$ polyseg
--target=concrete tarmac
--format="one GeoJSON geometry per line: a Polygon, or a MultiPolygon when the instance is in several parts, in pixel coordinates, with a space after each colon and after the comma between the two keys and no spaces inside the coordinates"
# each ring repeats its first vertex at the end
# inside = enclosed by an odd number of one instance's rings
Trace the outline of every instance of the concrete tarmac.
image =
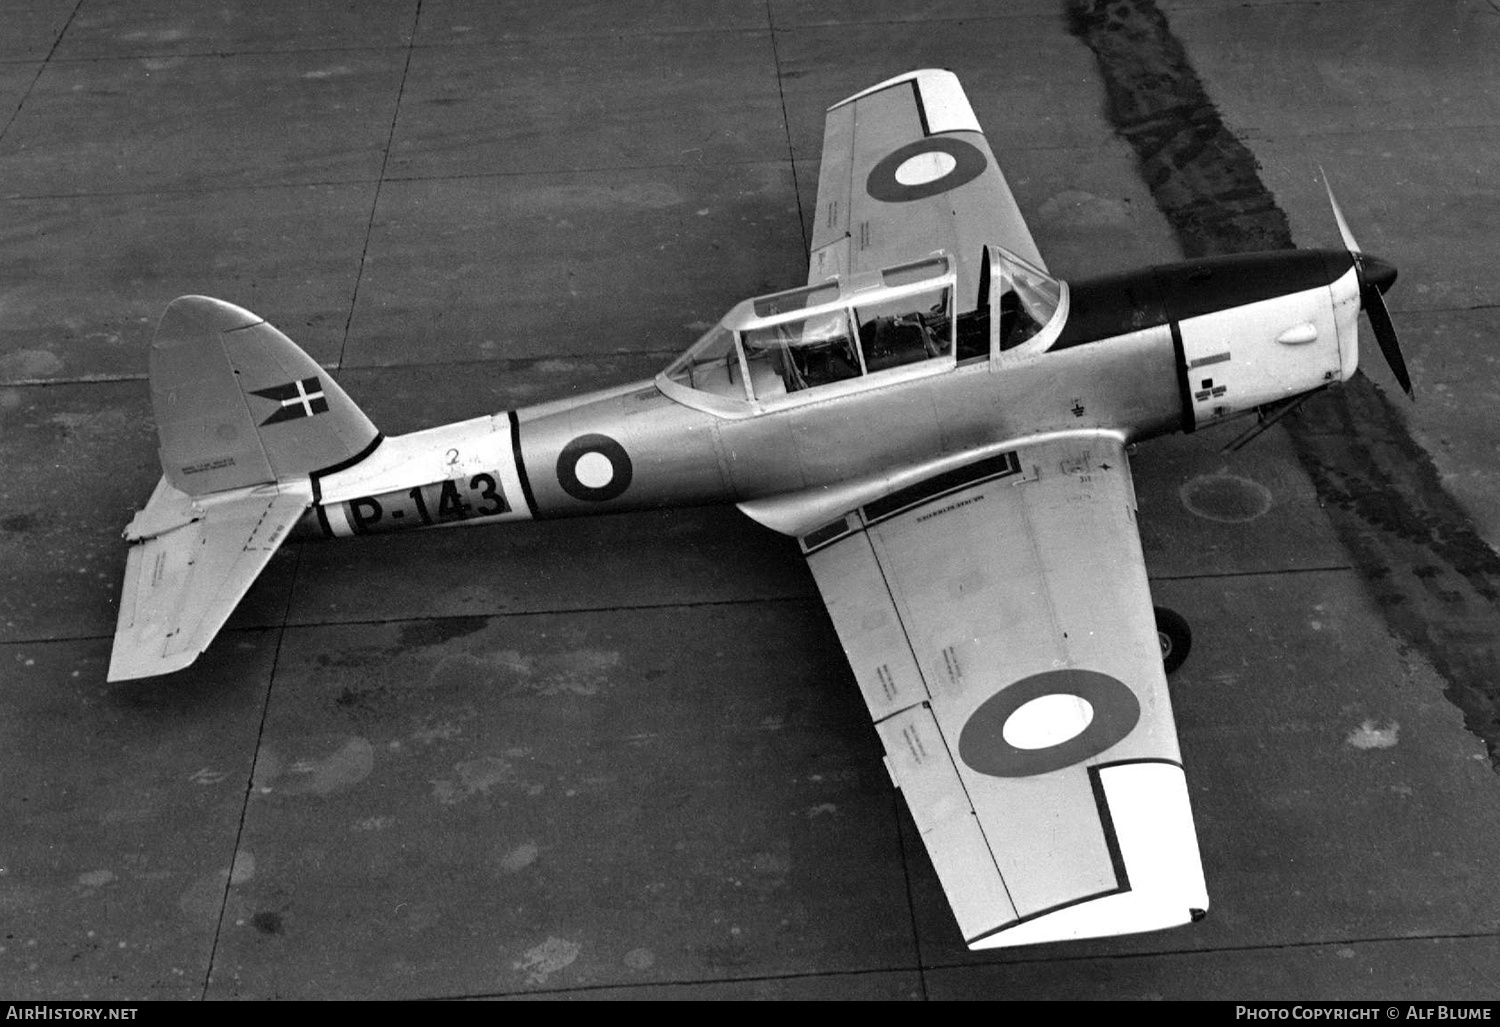
{"type": "Polygon", "coordinates": [[[925,998],[1496,999],[1500,972],[1500,796],[1492,717],[1500,521],[1495,378],[1500,246],[1500,14],[1490,2],[1122,0],[1087,5],[1181,47],[1172,74],[1202,90],[1191,120],[1239,146],[1209,176],[1162,179],[1118,101],[1143,46],[1104,55],[1064,0],[825,3],[795,0],[487,4],[478,0],[378,0],[205,6],[192,0],[0,0],[0,994],[0,998],[925,998]],[[1160,934],[971,955],[965,950],[796,545],[723,508],[291,546],[278,554],[205,657],[181,674],[112,686],[103,683],[126,551],[118,533],[160,476],[144,368],[154,321],[177,294],[213,294],[256,311],[307,348],[389,435],[653,374],[739,299],[803,282],[825,107],[885,77],[928,65],[958,72],[1052,271],[1070,278],[1174,259],[1205,241],[1228,250],[1275,224],[1300,246],[1337,244],[1317,168],[1326,168],[1358,239],[1402,269],[1390,301],[1422,402],[1406,405],[1371,344],[1365,382],[1230,457],[1230,429],[1146,442],[1132,458],[1154,597],[1193,621],[1194,651],[1171,685],[1213,908],[1204,922],[1160,934]],[[1222,183],[1249,178],[1264,201],[1186,234],[1182,212],[1230,209],[1222,183]],[[1370,501],[1400,494],[1425,514],[1382,517],[1370,501]]]}

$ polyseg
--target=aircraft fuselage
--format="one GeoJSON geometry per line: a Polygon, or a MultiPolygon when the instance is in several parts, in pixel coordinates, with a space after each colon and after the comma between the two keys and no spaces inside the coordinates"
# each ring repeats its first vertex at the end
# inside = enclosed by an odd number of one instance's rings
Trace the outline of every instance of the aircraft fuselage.
{"type": "Polygon", "coordinates": [[[653,379],[379,441],[351,466],[313,474],[314,506],[298,527],[303,536],[342,536],[411,528],[617,512],[675,505],[748,502],[878,478],[885,468],[916,466],[1049,433],[1083,430],[1110,431],[1131,442],[1176,430],[1188,431],[1345,379],[1356,367],[1357,280],[1350,256],[1344,251],[1292,251],[1192,261],[1073,283],[1066,318],[1044,352],[1015,355],[1001,351],[948,365],[936,372],[733,418],[671,399],[653,379]]]}

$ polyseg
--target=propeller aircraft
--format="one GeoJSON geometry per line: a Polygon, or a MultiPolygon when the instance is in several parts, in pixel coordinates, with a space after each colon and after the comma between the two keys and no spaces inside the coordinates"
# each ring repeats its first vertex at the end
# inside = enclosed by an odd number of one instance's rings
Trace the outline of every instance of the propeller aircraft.
{"type": "Polygon", "coordinates": [[[387,438],[323,369],[261,317],[215,298],[184,296],[166,308],[150,350],[150,382],[164,477],[125,531],[130,547],[108,678],[118,681],[180,670],[202,653],[276,549],[286,540],[608,513],[676,505],[732,502],[753,519],[799,541],[882,742],[890,778],[903,793],[967,944],[976,949],[1163,929],[1201,918],[1209,904],[1165,675],[1189,644],[1184,621],[1151,605],[1127,450],[1144,439],[1258,414],[1252,436],[1307,397],[1355,374],[1361,309],[1403,389],[1411,386],[1383,298],[1396,269],[1360,250],[1329,191],[1345,248],[1220,256],[1065,283],[1049,273],[955,75],[924,69],[883,82],[828,109],[806,286],[742,301],[654,379],[387,438]]]}

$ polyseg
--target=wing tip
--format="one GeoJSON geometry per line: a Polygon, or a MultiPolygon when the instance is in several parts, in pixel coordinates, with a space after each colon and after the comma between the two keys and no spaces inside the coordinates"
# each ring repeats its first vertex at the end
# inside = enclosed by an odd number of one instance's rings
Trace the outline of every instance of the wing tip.
{"type": "Polygon", "coordinates": [[[1152,933],[1180,928],[1202,921],[1208,914],[1207,896],[1181,896],[1156,902],[1151,901],[1139,902],[1142,897],[1126,892],[1117,892],[1064,906],[1041,915],[1024,917],[965,939],[965,946],[972,951],[1072,942],[1152,933]],[[1091,908],[1114,899],[1134,908],[1124,917],[1091,919],[1091,908]]]}
{"type": "Polygon", "coordinates": [[[914,80],[940,76],[950,78],[957,82],[957,77],[951,70],[939,68],[927,68],[915,70],[897,75],[858,92],[834,104],[827,109],[829,112],[886,89],[914,80]]]}
{"type": "Polygon", "coordinates": [[[110,684],[160,676],[184,669],[196,661],[204,650],[197,649],[171,654],[156,654],[123,634],[117,633],[105,681],[110,684]]]}

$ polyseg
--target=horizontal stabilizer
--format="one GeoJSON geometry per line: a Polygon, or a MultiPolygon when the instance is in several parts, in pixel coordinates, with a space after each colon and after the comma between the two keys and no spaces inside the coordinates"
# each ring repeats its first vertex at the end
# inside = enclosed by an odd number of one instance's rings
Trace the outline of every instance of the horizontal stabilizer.
{"type": "Polygon", "coordinates": [[[237,490],[191,501],[169,486],[159,486],[147,507],[132,524],[132,537],[142,539],[130,547],[108,678],[117,681],[168,673],[189,666],[207,646],[311,502],[306,483],[299,488],[270,486],[237,490]]]}

